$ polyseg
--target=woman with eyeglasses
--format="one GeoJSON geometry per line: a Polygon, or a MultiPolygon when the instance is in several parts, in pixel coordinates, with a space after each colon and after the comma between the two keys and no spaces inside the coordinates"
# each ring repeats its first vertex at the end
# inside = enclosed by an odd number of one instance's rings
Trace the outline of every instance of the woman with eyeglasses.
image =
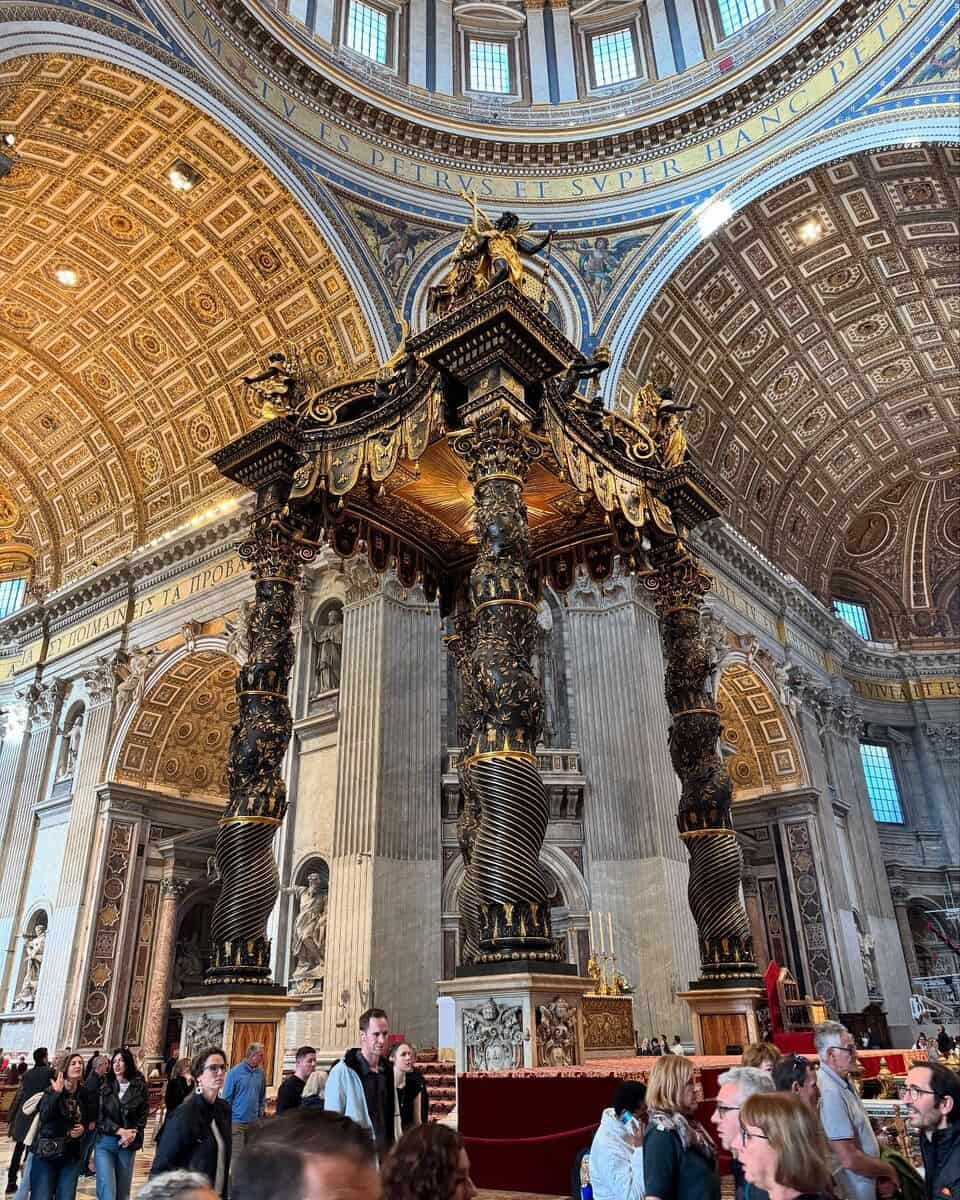
{"type": "Polygon", "coordinates": [[[830,1148],[817,1115],[811,1107],[797,1096],[783,1093],[756,1093],[741,1105],[739,1141],[734,1145],[748,1182],[768,1192],[771,1200],[832,1200],[830,1148]]]}
{"type": "Polygon", "coordinates": [[[694,1065],[688,1058],[669,1054],[657,1061],[651,1069],[647,1085],[648,1124],[643,1143],[644,1193],[647,1200],[720,1200],[721,1189],[716,1148],[708,1132],[696,1118],[697,1100],[694,1065]]]}
{"type": "Polygon", "coordinates": [[[207,1047],[193,1059],[192,1072],[196,1082],[196,1092],[181,1103],[170,1116],[165,1126],[150,1173],[154,1177],[176,1169],[197,1171],[205,1176],[219,1197],[227,1198],[231,1152],[231,1108],[227,1102],[219,1098],[227,1068],[225,1052],[219,1047],[207,1047]]]}

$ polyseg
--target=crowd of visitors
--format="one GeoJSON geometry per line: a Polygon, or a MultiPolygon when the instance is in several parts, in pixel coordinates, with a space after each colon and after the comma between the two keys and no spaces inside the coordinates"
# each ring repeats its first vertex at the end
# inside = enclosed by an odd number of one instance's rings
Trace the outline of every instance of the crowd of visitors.
{"type": "MultiPolygon", "coordinates": [[[[857,1071],[857,1042],[843,1025],[828,1020],[814,1030],[819,1069],[803,1054],[782,1055],[766,1042],[747,1046],[740,1065],[720,1075],[712,1115],[716,1141],[700,1121],[694,1063],[681,1052],[658,1055],[646,1082],[622,1082],[602,1116],[588,1155],[593,1200],[720,1200],[720,1145],[732,1158],[736,1200],[882,1200],[894,1196],[960,1200],[960,1076],[935,1059],[911,1067],[902,1092],[910,1126],[919,1136],[925,1176],[921,1178],[903,1158],[881,1149],[851,1078],[857,1071]]],[[[256,1042],[230,1070],[224,1049],[215,1046],[171,1063],[149,1180],[137,1200],[469,1200],[476,1195],[465,1145],[454,1129],[430,1121],[426,1084],[408,1042],[390,1042],[388,1015],[372,1008],[359,1019],[359,1043],[326,1073],[318,1068],[315,1048],[299,1047],[293,1073],[277,1091],[277,1116],[265,1118],[264,1046],[256,1042]]],[[[97,1200],[130,1200],[135,1154],[143,1145],[149,1106],[147,1080],[126,1047],[85,1060],[68,1049],[53,1067],[41,1047],[28,1070],[14,1064],[18,1088],[9,1126],[14,1143],[6,1191],[21,1200],[74,1200],[80,1175],[93,1159],[97,1200]]]]}
{"type": "MultiPolygon", "coordinates": [[[[820,1067],[802,1054],[782,1054],[770,1043],[756,1043],[744,1049],[741,1064],[719,1075],[711,1119],[721,1148],[731,1155],[736,1200],[884,1200],[889,1197],[960,1200],[960,1077],[937,1060],[919,1064],[910,1069],[902,1094],[910,1125],[920,1136],[924,1178],[894,1149],[881,1150],[861,1100],[850,1079],[857,1071],[857,1042],[843,1025],[829,1020],[816,1028],[814,1039],[820,1067]]],[[[698,1100],[693,1063],[686,1058],[659,1056],[645,1084],[621,1084],[614,1094],[612,1107],[605,1110],[589,1151],[589,1174],[594,1200],[717,1200],[721,1186],[717,1145],[697,1118],[698,1100]]]]}

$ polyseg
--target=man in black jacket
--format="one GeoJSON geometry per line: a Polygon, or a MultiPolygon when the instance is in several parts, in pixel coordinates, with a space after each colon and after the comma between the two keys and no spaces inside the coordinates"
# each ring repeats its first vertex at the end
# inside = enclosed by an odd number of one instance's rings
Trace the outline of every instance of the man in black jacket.
{"type": "Polygon", "coordinates": [[[928,1200],[960,1200],[960,1076],[939,1062],[915,1065],[907,1074],[903,1094],[908,1105],[910,1126],[919,1133],[924,1170],[925,1194],[928,1200]]]}
{"type": "Polygon", "coordinates": [[[306,1081],[316,1068],[316,1050],[310,1046],[302,1046],[296,1050],[294,1073],[285,1080],[278,1089],[276,1107],[276,1116],[300,1106],[302,1095],[306,1081]]]}
{"type": "Polygon", "coordinates": [[[9,1166],[6,1194],[16,1193],[18,1185],[17,1178],[24,1150],[24,1141],[33,1120],[33,1116],[22,1113],[21,1109],[24,1102],[37,1093],[45,1091],[54,1075],[49,1065],[47,1048],[41,1047],[33,1051],[34,1066],[23,1075],[10,1112],[9,1134],[16,1142],[9,1166]]]}

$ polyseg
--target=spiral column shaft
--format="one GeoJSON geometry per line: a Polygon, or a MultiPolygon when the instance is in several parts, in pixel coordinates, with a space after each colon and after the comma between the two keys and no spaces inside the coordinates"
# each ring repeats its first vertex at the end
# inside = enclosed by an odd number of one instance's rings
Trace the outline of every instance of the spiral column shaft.
{"type": "Polygon", "coordinates": [[[467,950],[472,952],[471,933],[477,927],[477,963],[530,959],[558,962],[560,956],[552,939],[546,887],[538,865],[549,816],[549,802],[534,752],[542,731],[544,701],[541,686],[531,667],[537,607],[529,579],[530,545],[523,485],[530,462],[540,454],[539,444],[529,437],[529,425],[510,403],[497,403],[498,392],[506,391],[502,367],[471,430],[454,439],[454,448],[467,463],[474,488],[474,521],[479,553],[469,581],[474,626],[469,651],[462,656],[461,672],[470,690],[474,712],[461,770],[464,804],[470,804],[474,822],[465,877],[460,893],[467,950]]]}
{"type": "Polygon", "coordinates": [[[266,934],[267,923],[279,893],[279,876],[273,850],[273,840],[288,807],[281,769],[293,727],[286,692],[295,653],[291,625],[302,563],[312,555],[283,525],[273,519],[266,527],[261,525],[239,547],[240,556],[251,563],[256,596],[248,625],[247,659],[237,678],[238,717],[232,731],[228,765],[229,801],[216,833],[216,861],[222,884],[212,918],[213,959],[205,980],[205,985],[270,985],[270,944],[266,934]]]}
{"type": "Polygon", "coordinates": [[[690,854],[688,900],[698,930],[703,985],[755,978],[756,972],[749,922],[740,894],[742,857],[731,818],[732,782],[717,748],[722,724],[709,682],[713,664],[701,633],[701,608],[711,580],[687,545],[679,539],[664,546],[653,556],[655,570],[646,585],[655,592],[665,659],[665,696],[673,720],[669,735],[671,759],[682,786],[677,829],[690,854]]]}

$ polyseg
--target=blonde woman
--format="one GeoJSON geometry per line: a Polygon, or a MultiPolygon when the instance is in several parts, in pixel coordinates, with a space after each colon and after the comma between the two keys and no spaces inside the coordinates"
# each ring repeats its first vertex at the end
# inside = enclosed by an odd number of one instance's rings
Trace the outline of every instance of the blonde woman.
{"type": "Polygon", "coordinates": [[[831,1151],[816,1112],[798,1096],[782,1093],[757,1093],[747,1098],[740,1110],[740,1134],[735,1146],[748,1182],[768,1192],[771,1200],[827,1200],[831,1195],[831,1151]]]}
{"type": "Polygon", "coordinates": [[[644,1189],[646,1200],[720,1200],[720,1187],[716,1148],[707,1131],[696,1118],[697,1101],[694,1066],[687,1058],[668,1054],[658,1059],[651,1070],[647,1085],[648,1124],[643,1144],[644,1189]]]}
{"type": "Polygon", "coordinates": [[[306,1107],[323,1108],[324,1093],[328,1073],[321,1069],[314,1069],[305,1081],[301,1096],[300,1107],[306,1107]]]}

